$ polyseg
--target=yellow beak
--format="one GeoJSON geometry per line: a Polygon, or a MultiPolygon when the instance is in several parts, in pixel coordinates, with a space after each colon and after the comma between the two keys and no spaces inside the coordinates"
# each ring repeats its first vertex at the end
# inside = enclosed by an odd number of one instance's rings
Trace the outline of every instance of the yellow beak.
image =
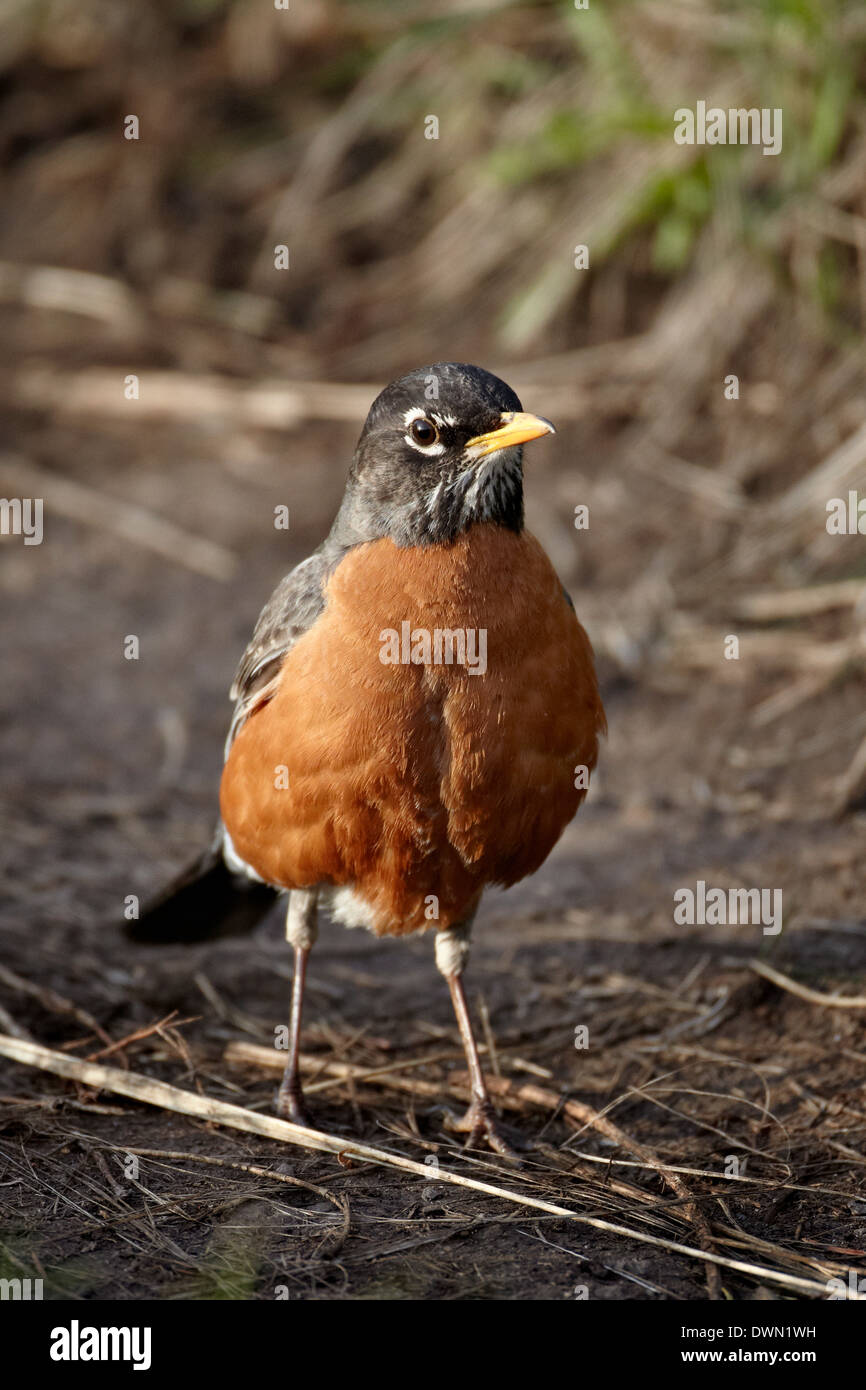
{"type": "Polygon", "coordinates": [[[467,452],[474,458],[480,458],[507,447],[518,445],[547,434],[555,434],[555,429],[551,422],[541,417],[526,412],[508,412],[502,414],[500,426],[491,432],[470,439],[465,447],[467,452]]]}

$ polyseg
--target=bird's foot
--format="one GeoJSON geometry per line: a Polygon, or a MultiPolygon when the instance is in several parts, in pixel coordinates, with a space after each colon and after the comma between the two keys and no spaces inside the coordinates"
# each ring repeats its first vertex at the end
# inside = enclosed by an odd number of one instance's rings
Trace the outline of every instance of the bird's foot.
{"type": "Polygon", "coordinates": [[[303,1127],[313,1129],[317,1128],[308,1110],[300,1088],[281,1085],[277,1093],[274,1106],[277,1116],[303,1127]]]}
{"type": "Polygon", "coordinates": [[[503,1156],[516,1159],[520,1156],[505,1137],[489,1099],[473,1098],[464,1116],[459,1120],[452,1122],[452,1128],[461,1133],[467,1133],[465,1148],[470,1149],[478,1148],[485,1139],[491,1149],[503,1156]]]}

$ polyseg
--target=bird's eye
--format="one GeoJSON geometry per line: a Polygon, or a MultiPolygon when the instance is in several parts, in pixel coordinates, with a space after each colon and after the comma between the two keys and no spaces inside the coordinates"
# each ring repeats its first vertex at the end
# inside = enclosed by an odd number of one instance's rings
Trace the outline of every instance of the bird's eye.
{"type": "Polygon", "coordinates": [[[411,425],[410,432],[412,439],[421,446],[430,446],[438,440],[438,432],[434,424],[426,418],[421,417],[414,420],[411,425]]]}

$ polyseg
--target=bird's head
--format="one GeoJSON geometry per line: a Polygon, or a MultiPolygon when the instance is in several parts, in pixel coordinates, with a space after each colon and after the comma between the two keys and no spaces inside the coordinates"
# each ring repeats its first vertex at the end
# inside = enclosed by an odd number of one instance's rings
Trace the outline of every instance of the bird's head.
{"type": "Polygon", "coordinates": [[[523,525],[522,447],[525,442],[555,431],[548,420],[523,412],[518,396],[500,379],[475,365],[441,363],[419,369],[390,383],[373,402],[357,446],[342,506],[333,532],[346,544],[389,536],[400,546],[449,543],[474,523],[486,520],[519,532],[523,525]]]}

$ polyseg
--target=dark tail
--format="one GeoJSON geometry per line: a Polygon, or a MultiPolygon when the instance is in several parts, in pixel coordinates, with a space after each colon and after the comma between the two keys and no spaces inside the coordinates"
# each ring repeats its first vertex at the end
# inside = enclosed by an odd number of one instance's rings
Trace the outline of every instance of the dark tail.
{"type": "Polygon", "coordinates": [[[273,888],[233,874],[226,865],[219,850],[213,847],[186,869],[150,902],[146,903],[139,918],[123,923],[128,937],[137,942],[149,944],[190,943],[212,938],[240,934],[251,931],[270,909],[278,895],[273,888]]]}

